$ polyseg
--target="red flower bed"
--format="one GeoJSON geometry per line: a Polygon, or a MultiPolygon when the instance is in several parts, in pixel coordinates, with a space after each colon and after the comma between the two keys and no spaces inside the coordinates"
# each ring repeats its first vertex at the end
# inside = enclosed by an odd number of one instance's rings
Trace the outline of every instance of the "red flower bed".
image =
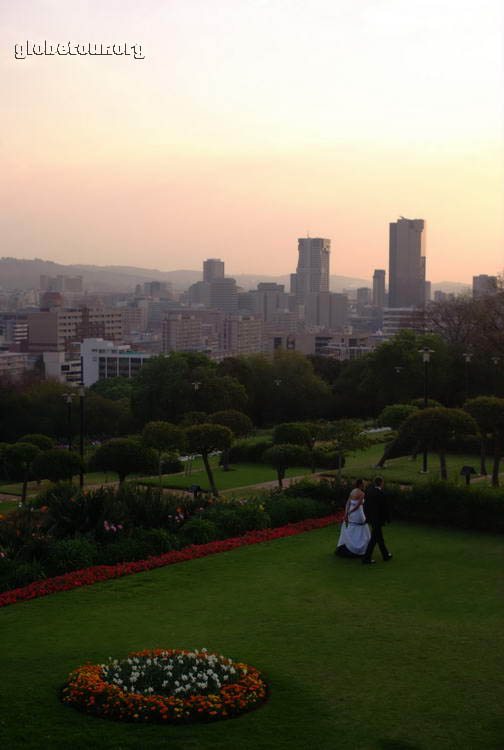
{"type": "Polygon", "coordinates": [[[0,608],[16,602],[40,597],[55,593],[93,584],[99,582],[198,558],[232,550],[238,547],[262,543],[324,527],[342,520],[342,512],[322,518],[309,519],[277,528],[249,532],[245,535],[199,545],[191,545],[182,549],[144,560],[121,563],[113,565],[101,565],[34,582],[27,586],[9,591],[0,594],[0,608]]]}

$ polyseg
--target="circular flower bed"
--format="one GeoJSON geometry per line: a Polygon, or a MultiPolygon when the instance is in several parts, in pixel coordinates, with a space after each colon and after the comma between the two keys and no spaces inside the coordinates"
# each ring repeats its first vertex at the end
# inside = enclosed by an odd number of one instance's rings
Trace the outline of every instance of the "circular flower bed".
{"type": "Polygon", "coordinates": [[[62,690],[62,701],[82,711],[110,719],[136,722],[189,723],[199,721],[213,721],[237,716],[259,706],[266,699],[267,686],[259,671],[245,664],[235,662],[219,654],[209,654],[206,649],[199,651],[156,649],[133,653],[125,660],[113,660],[101,665],[91,664],[85,665],[72,672],[62,690]]]}

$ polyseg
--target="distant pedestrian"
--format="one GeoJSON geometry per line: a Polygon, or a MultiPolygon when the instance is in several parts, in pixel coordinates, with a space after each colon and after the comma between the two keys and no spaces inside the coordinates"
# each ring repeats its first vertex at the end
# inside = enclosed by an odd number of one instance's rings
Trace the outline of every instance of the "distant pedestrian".
{"type": "Polygon", "coordinates": [[[367,488],[365,494],[364,506],[363,506],[366,519],[371,528],[371,535],[362,563],[365,564],[372,564],[376,561],[372,559],[372,555],[375,545],[378,544],[384,561],[389,561],[392,557],[387,548],[383,536],[382,526],[390,521],[388,505],[383,488],[383,481],[382,477],[376,477],[372,486],[367,488]]]}

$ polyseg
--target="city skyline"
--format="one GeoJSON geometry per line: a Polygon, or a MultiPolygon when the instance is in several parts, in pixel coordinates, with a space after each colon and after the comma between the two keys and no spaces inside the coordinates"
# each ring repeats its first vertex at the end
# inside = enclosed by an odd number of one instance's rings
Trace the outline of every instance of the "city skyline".
{"type": "Polygon", "coordinates": [[[331,238],[332,274],[371,278],[375,268],[388,268],[388,224],[401,215],[425,218],[428,228],[429,280],[434,283],[454,278],[469,285],[474,274],[496,275],[503,268],[504,145],[501,92],[504,81],[502,54],[503,9],[499,0],[415,0],[314,1],[311,5],[294,0],[218,0],[214,3],[147,0],[141,7],[129,0],[108,0],[100,6],[54,0],[22,0],[3,4],[0,67],[3,84],[2,164],[2,255],[23,258],[40,257],[67,264],[103,264],[171,269],[199,268],[202,258],[225,258],[231,273],[257,272],[276,276],[291,269],[296,238],[306,235],[331,238]],[[15,46],[29,42],[142,44],[142,56],[32,55],[17,60],[15,46]]]}

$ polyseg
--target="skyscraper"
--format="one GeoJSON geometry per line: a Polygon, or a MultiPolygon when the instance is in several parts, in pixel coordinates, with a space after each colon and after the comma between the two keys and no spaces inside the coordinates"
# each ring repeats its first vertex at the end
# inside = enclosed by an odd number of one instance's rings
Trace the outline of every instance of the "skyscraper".
{"type": "Polygon", "coordinates": [[[299,303],[303,303],[309,293],[329,292],[330,239],[306,237],[298,239],[298,247],[299,257],[295,279],[291,278],[291,291],[295,291],[299,303]]]}
{"type": "Polygon", "coordinates": [[[224,278],[224,262],[219,259],[211,258],[203,261],[203,281],[207,282],[211,282],[215,279],[220,279],[224,278]]]}
{"type": "Polygon", "coordinates": [[[497,277],[484,274],[481,274],[477,276],[473,276],[473,282],[472,289],[474,298],[495,294],[498,290],[497,281],[497,277]]]}
{"type": "Polygon", "coordinates": [[[389,297],[388,304],[390,308],[421,307],[425,306],[425,290],[424,219],[407,219],[401,216],[397,222],[390,223],[389,246],[389,297]]]}
{"type": "Polygon", "coordinates": [[[372,301],[374,306],[382,308],[385,306],[385,275],[386,273],[384,269],[375,269],[373,277],[373,297],[372,301]]]}

